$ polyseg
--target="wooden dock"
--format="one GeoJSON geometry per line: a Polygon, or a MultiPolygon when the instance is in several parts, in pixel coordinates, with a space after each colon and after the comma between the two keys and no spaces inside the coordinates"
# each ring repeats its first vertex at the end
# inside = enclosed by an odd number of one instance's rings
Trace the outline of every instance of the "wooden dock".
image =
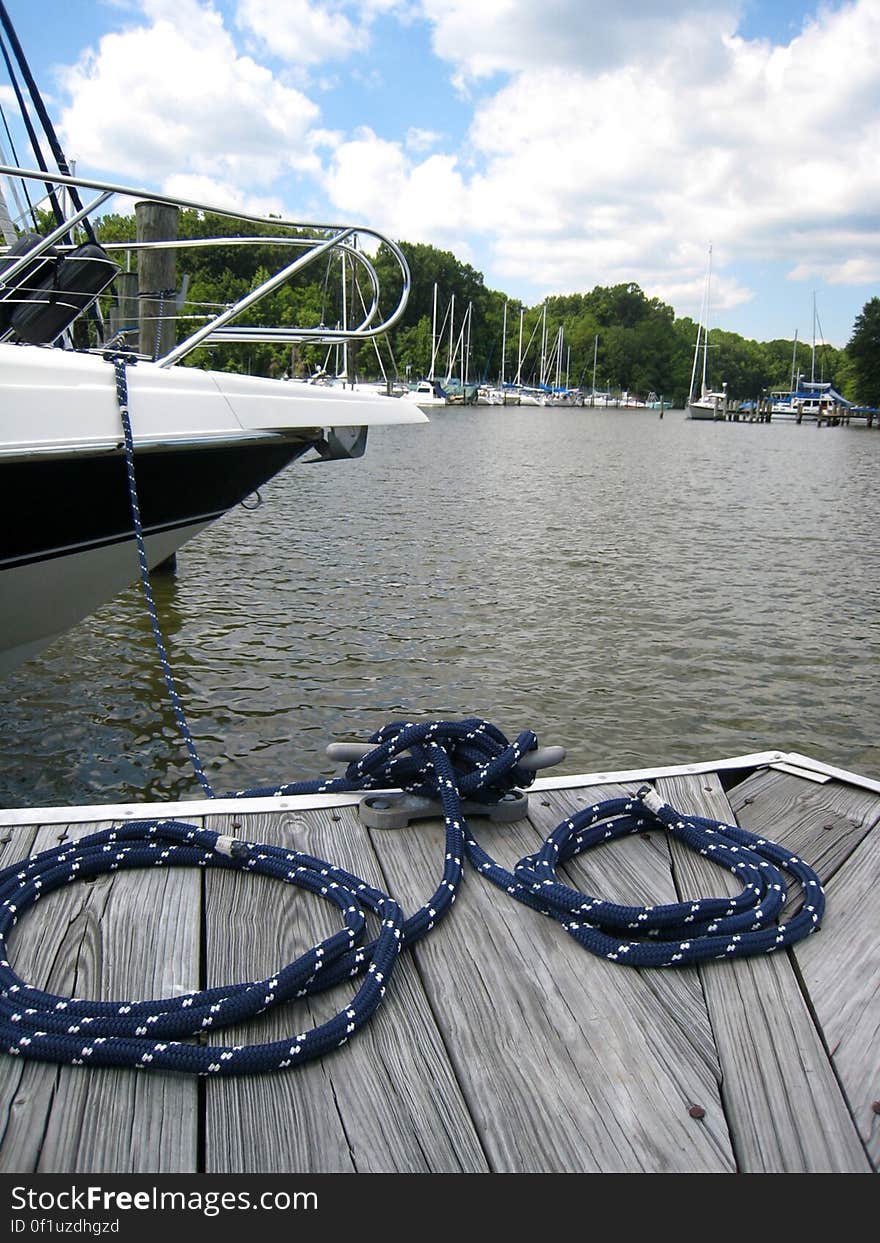
{"type": "MultiPolygon", "coordinates": [[[[506,866],[536,848],[550,829],[585,804],[630,792],[649,775],[663,798],[681,810],[735,823],[790,847],[816,869],[826,886],[827,910],[822,930],[785,953],[674,970],[625,968],[586,953],[553,921],[518,903],[467,869],[459,900],[443,924],[403,956],[378,1014],[344,1049],[287,1072],[230,1079],[47,1065],[0,1054],[0,1172],[234,1173],[427,1172],[872,1172],[880,1158],[880,785],[800,756],[767,754],[647,773],[543,778],[530,789],[529,818],[507,827],[474,823],[479,841],[506,866]]],[[[240,872],[156,869],[102,876],[49,895],[23,918],[10,940],[13,967],[30,982],[66,996],[147,998],[266,975],[339,926],[331,909],[307,892],[240,872]]],[[[409,913],[433,891],[442,868],[444,837],[440,819],[393,831],[364,828],[351,796],[165,806],[160,810],[243,839],[289,844],[339,864],[395,894],[409,913]]],[[[734,882],[692,852],[654,832],[598,848],[565,866],[571,883],[590,894],[639,904],[721,893],[734,882]]],[[[99,824],[157,814],[155,806],[0,812],[0,867],[94,830],[99,824]]],[[[244,1043],[281,1037],[335,1014],[353,987],[341,985],[326,995],[269,1012],[234,1038],[244,1043]]]]}

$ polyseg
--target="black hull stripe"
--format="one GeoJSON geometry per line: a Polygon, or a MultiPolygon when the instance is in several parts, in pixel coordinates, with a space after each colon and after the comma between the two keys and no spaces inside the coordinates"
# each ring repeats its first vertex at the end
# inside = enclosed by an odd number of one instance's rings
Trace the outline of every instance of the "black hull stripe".
{"type": "MultiPolygon", "coordinates": [[[[125,543],[134,541],[134,532],[129,532],[72,545],[65,545],[28,556],[17,558],[0,558],[0,571],[22,567],[67,556],[74,556],[125,543]]],[[[154,527],[144,531],[144,539],[149,540],[155,536],[193,526],[204,526],[218,519],[227,511],[223,509],[208,514],[196,515],[178,523],[154,527]]]]}
{"type": "MultiPolygon", "coordinates": [[[[97,454],[49,460],[10,460],[0,465],[0,568],[9,568],[107,546],[134,539],[124,458],[120,455],[97,454]]],[[[146,537],[217,519],[309,449],[312,443],[277,440],[207,446],[170,447],[134,455],[140,508],[146,537]]]]}

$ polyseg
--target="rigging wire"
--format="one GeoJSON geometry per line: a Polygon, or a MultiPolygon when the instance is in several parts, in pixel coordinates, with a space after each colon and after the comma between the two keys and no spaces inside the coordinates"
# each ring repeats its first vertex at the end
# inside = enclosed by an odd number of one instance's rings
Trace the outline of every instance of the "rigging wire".
{"type": "MultiPolygon", "coordinates": [[[[54,158],[60,171],[65,175],[70,175],[71,170],[61,146],[18,38],[10,19],[4,3],[0,0],[0,18],[28,89],[35,110],[42,126],[54,158]]],[[[76,211],[82,210],[82,202],[75,186],[69,186],[67,191],[76,211]]],[[[87,216],[81,223],[89,241],[94,245],[98,242],[90,221],[87,216]]],[[[32,141],[36,158],[40,161],[41,171],[48,171],[37,142],[35,134],[32,134],[32,141]]],[[[56,213],[61,211],[52,195],[56,213]]],[[[61,213],[57,217],[59,225],[64,220],[61,213]]],[[[28,118],[26,123],[31,134],[32,126],[28,118]]]]}
{"type": "MultiPolygon", "coordinates": [[[[41,171],[48,172],[48,167],[42,153],[38,138],[32,122],[4,40],[0,37],[0,47],[21,116],[29,137],[35,158],[41,171]]],[[[54,188],[50,183],[45,183],[48,198],[51,203],[56,222],[60,225],[64,219],[54,188]]],[[[5,11],[0,0],[0,20],[6,20],[5,11]]],[[[38,227],[36,213],[31,205],[34,228],[38,227]]]]}

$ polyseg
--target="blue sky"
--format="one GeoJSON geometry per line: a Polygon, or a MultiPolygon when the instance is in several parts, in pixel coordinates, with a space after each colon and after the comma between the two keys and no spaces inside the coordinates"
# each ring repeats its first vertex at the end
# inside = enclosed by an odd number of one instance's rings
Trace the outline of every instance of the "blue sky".
{"type": "MultiPolygon", "coordinates": [[[[261,0],[5,0],[70,156],[81,172],[298,218],[369,224],[397,238],[439,245],[481,270],[488,286],[535,305],[545,297],[629,280],[691,317],[699,314],[709,244],[713,248],[712,325],[758,339],[812,337],[814,292],[820,337],[843,346],[863,305],[880,291],[879,0],[618,0],[261,0]]],[[[7,117],[15,121],[8,94],[0,90],[7,117]]]]}

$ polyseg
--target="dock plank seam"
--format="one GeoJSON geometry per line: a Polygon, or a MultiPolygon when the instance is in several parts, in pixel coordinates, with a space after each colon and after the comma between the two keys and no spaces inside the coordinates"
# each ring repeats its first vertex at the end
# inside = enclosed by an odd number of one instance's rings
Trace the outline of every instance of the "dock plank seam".
{"type": "MultiPolygon", "coordinates": [[[[733,963],[701,964],[700,969],[722,1068],[722,1092],[738,1167],[742,1172],[794,1172],[867,1171],[871,1168],[852,1118],[852,1111],[828,1057],[825,1041],[818,1038],[813,1016],[803,1003],[801,987],[789,958],[776,954],[733,963]],[[826,1123],[811,1151],[803,1145],[811,1138],[792,1110],[791,1088],[804,1094],[805,1105],[826,1123]],[[779,1033],[775,1031],[774,1014],[783,1016],[790,1025],[796,1059],[787,1065],[780,1061],[779,1033]],[[807,1065],[802,1037],[815,1042],[812,1051],[821,1058],[821,1065],[807,1065]],[[779,1068],[779,1080],[766,1072],[766,1057],[779,1068]],[[800,1016],[790,1005],[794,996],[803,1004],[800,1016]],[[765,1098],[755,1091],[763,1085],[768,1090],[765,1098]]],[[[717,777],[701,788],[692,777],[660,779],[659,792],[684,813],[704,815],[739,824],[717,777]]],[[[721,882],[732,894],[737,889],[733,877],[673,842],[672,850],[680,870],[682,891],[688,896],[704,891],[704,877],[710,876],[716,893],[721,882]]],[[[783,830],[774,839],[790,845],[783,830]]],[[[754,832],[754,825],[739,826],[754,832]]]]}
{"type": "MultiPolygon", "coordinates": [[[[466,969],[469,1024],[451,1009],[441,1014],[469,1077],[475,1113],[493,1151],[493,1168],[524,1172],[690,1168],[733,1169],[725,1130],[721,1145],[713,1131],[698,1139],[688,1129],[699,1124],[687,1118],[686,1078],[696,1082],[697,1072],[683,1077],[654,1041],[648,1043],[650,1071],[631,1026],[647,1004],[643,977],[584,953],[555,922],[510,900],[467,871],[456,911],[439,941],[431,939],[416,947],[430,964],[429,980],[439,999],[452,996],[445,980],[466,969]],[[487,969],[500,993],[485,992],[481,977],[487,969]],[[657,1141],[671,1130],[679,1142],[670,1151],[657,1141]],[[490,1048],[509,1059],[502,1070],[492,1062],[490,1048]],[[479,963],[472,958],[476,927],[481,937],[479,963]],[[570,1064],[574,1074],[559,1069],[570,1064]]],[[[556,824],[564,809],[557,804],[561,791],[530,811],[530,820],[498,828],[480,823],[475,830],[483,846],[502,860],[531,850],[545,835],[544,818],[556,824]]],[[[405,840],[422,867],[440,836],[437,824],[405,840]]],[[[405,861],[389,851],[389,865],[406,869],[405,861]]],[[[698,1078],[716,1081],[702,1066],[698,1078]]]]}
{"type": "MultiPolygon", "coordinates": [[[[436,1030],[436,1036],[444,1052],[472,1125],[475,1138],[482,1152],[488,1172],[494,1172],[490,1153],[485,1144],[477,1122],[473,1103],[469,1096],[466,1079],[463,1075],[454,1048],[448,1039],[445,1025],[441,1019],[429,981],[418,943],[409,952],[414,972],[436,1030]]],[[[385,892],[393,894],[392,880],[389,876],[384,865],[381,851],[377,847],[376,834],[394,833],[396,831],[368,828],[366,832],[373,850],[385,892]]],[[[449,918],[455,918],[453,910],[449,918]]]]}
{"type": "MultiPolygon", "coordinates": [[[[109,1069],[94,1070],[29,1061],[25,1072],[18,1059],[4,1057],[0,1070],[3,1095],[12,1102],[0,1147],[0,1168],[49,1173],[100,1169],[108,1173],[186,1172],[195,1170],[194,1086],[167,1075],[148,1081],[109,1069]],[[20,1116],[14,1116],[15,1101],[27,1089],[20,1116]]],[[[121,872],[97,877],[93,883],[69,886],[47,896],[33,927],[23,929],[21,944],[12,946],[25,979],[63,993],[71,984],[82,995],[128,995],[131,969],[148,990],[163,987],[163,971],[176,981],[196,974],[193,948],[196,943],[192,876],[156,871],[148,874],[147,885],[154,887],[156,910],[167,903],[173,917],[159,926],[154,939],[141,941],[134,933],[144,925],[143,884],[121,872]]],[[[28,855],[109,826],[96,822],[71,826],[36,826],[24,853],[28,855]]],[[[16,856],[21,856],[22,841],[17,841],[16,856]]]]}
{"type": "MultiPolygon", "coordinates": [[[[269,1080],[210,1082],[208,1119],[209,1171],[276,1172],[293,1168],[305,1172],[461,1172],[487,1168],[482,1147],[428,1003],[411,953],[395,972],[388,996],[369,1024],[347,1048],[269,1080]],[[286,1132],[273,1141],[254,1129],[265,1128],[271,1095],[287,1113],[286,1132]]],[[[332,861],[364,878],[368,884],[381,884],[384,875],[367,832],[350,807],[285,814],[269,823],[259,817],[246,817],[243,830],[232,829],[223,817],[211,820],[212,827],[251,840],[273,841],[332,861]]],[[[336,932],[337,918],[317,897],[294,888],[280,909],[267,889],[267,921],[259,919],[253,949],[261,954],[300,953],[314,941],[316,931],[336,932]],[[272,910],[287,912],[276,935],[271,926],[272,910]]],[[[223,909],[214,905],[212,971],[263,971],[262,959],[250,963],[246,947],[229,944],[217,927],[223,909]]],[[[317,993],[299,1000],[299,1023],[325,1020],[340,1005],[336,986],[330,994],[317,993]]],[[[222,871],[209,876],[212,900],[233,898],[243,879],[239,873],[222,871]]]]}
{"type": "Polygon", "coordinates": [[[835,1051],[830,1047],[822,1024],[801,967],[795,947],[790,947],[787,951],[793,973],[803,996],[806,1008],[813,1022],[818,1037],[825,1051],[831,1071],[837,1082],[843,1102],[851,1117],[854,1130],[862,1144],[866,1159],[873,1170],[877,1172],[878,1164],[872,1157],[869,1147],[862,1134],[855,1108],[841,1074],[834,1055],[835,1051]]]}

